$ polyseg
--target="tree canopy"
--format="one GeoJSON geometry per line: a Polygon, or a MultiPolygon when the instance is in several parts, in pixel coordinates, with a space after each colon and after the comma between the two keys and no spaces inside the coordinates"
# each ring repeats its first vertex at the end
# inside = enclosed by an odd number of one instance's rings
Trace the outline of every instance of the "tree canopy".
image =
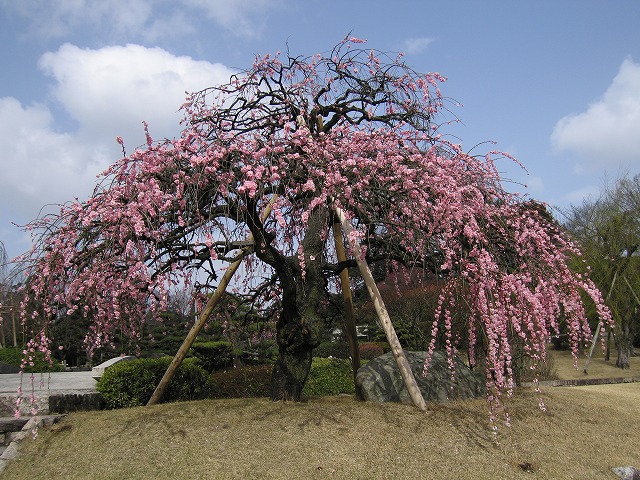
{"type": "Polygon", "coordinates": [[[488,388],[495,393],[512,389],[511,340],[517,336],[534,358],[543,358],[548,337],[557,330],[560,314],[566,316],[574,349],[591,335],[580,294],[585,291],[595,301],[601,319],[610,319],[597,289],[587,277],[570,271],[568,260],[579,252],[550,218],[544,206],[505,191],[494,161],[508,156],[497,151],[475,156],[445,139],[440,130],[446,123],[446,100],[440,90],[443,76],[415,72],[397,56],[363,48],[361,39],[346,38],[327,54],[302,58],[280,53],[257,58],[252,68],[231,78],[229,83],[191,94],[184,105],[183,131],[180,138],[154,142],[147,131],[148,144],[109,167],[90,200],[65,204],[58,215],[38,219],[29,226],[35,237],[34,248],[25,258],[29,276],[29,304],[40,306],[24,313],[41,321],[42,331],[60,309],[79,310],[93,322],[86,341],[95,347],[108,342],[116,327],[138,336],[147,317],[163,310],[169,289],[198,281],[204,293],[214,286],[225,264],[235,259],[251,233],[253,254],[246,257],[243,279],[235,287],[255,303],[269,306],[275,314],[280,357],[274,369],[272,397],[298,399],[310,366],[312,349],[319,344],[324,314],[343,268],[356,266],[353,259],[338,263],[331,235],[335,206],[344,210],[354,228],[350,240],[357,240],[368,263],[427,269],[447,282],[440,297],[433,329],[444,329],[450,355],[458,348],[451,332],[451,315],[457,305],[465,303],[470,312],[467,328],[470,352],[481,342],[486,351],[488,388]],[[263,221],[260,214],[271,202],[274,213],[263,221]]]}

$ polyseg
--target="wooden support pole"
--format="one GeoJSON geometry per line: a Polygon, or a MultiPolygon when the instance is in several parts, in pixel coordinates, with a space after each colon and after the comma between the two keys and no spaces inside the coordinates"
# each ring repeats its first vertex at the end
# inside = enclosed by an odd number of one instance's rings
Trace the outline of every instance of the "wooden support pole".
{"type": "MultiPolygon", "coordinates": [[[[240,258],[234,262],[230,264],[221,279],[215,291],[209,298],[204,308],[201,312],[166,371],[147,404],[149,406],[156,404],[161,400],[171,380],[206,322],[217,304],[224,294],[231,279],[239,267],[244,257],[252,251],[253,236],[250,233],[247,237],[247,245],[240,250],[240,258]]],[[[270,200],[261,216],[261,220],[263,223],[270,214],[277,197],[274,195],[270,200]]]]}
{"type": "MultiPolygon", "coordinates": [[[[349,241],[356,261],[366,285],[383,328],[406,387],[410,397],[415,406],[422,411],[427,411],[426,403],[418,386],[407,359],[401,346],[390,318],[371,272],[365,260],[361,258],[360,246],[355,242],[349,241]]],[[[341,224],[345,235],[349,238],[352,231],[351,225],[340,208],[334,207],[335,212],[341,224]]]]}
{"type": "MultiPolygon", "coordinates": [[[[361,365],[361,360],[358,346],[357,333],[354,317],[353,306],[348,268],[344,268],[340,273],[341,284],[344,306],[344,323],[345,331],[349,344],[352,362],[352,366],[354,382],[358,371],[361,365]]],[[[338,262],[342,262],[346,261],[346,255],[343,242],[343,236],[339,221],[333,222],[333,231],[338,262]]],[[[358,398],[362,398],[361,394],[356,387],[356,394],[358,398]]]]}

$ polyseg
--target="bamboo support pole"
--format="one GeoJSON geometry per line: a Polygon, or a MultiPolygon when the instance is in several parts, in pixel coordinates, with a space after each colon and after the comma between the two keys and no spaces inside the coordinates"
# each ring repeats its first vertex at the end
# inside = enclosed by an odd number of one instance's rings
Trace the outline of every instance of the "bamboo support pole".
{"type": "MultiPolygon", "coordinates": [[[[356,261],[371,297],[397,364],[410,397],[415,406],[422,411],[427,411],[426,403],[418,386],[407,359],[405,355],[374,279],[368,266],[365,260],[361,259],[361,253],[359,245],[355,242],[349,241],[356,261]]],[[[340,222],[345,235],[349,238],[352,231],[350,223],[345,216],[343,211],[338,207],[334,207],[335,212],[340,222]]]]}

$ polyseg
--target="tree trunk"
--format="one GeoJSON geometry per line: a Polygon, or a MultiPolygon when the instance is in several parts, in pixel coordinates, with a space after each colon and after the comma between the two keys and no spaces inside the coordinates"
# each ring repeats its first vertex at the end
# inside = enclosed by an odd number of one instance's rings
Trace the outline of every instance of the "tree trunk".
{"type": "Polygon", "coordinates": [[[619,333],[617,336],[617,354],[616,367],[623,369],[627,369],[630,368],[630,359],[633,350],[632,339],[628,322],[626,324],[621,326],[619,333]]]}
{"type": "Polygon", "coordinates": [[[284,268],[280,265],[279,278],[282,288],[282,310],[276,326],[277,339],[279,350],[279,357],[272,373],[271,388],[271,399],[275,401],[284,400],[299,401],[311,367],[312,350],[319,345],[324,321],[322,306],[325,292],[324,279],[322,272],[324,241],[321,233],[328,224],[328,209],[319,207],[310,216],[305,237],[302,243],[304,258],[304,266],[297,260],[289,259],[284,268]]]}
{"type": "Polygon", "coordinates": [[[276,326],[277,339],[279,350],[279,356],[272,373],[271,386],[271,399],[275,401],[300,401],[303,389],[311,366],[312,350],[318,343],[318,336],[315,331],[313,318],[303,318],[300,312],[303,306],[299,300],[298,290],[299,286],[295,285],[295,281],[282,283],[293,283],[284,289],[283,293],[282,310],[276,326]]]}
{"type": "Polygon", "coordinates": [[[274,401],[301,401],[302,391],[306,382],[311,367],[312,355],[312,349],[301,345],[300,348],[294,349],[280,348],[279,357],[273,369],[271,383],[271,399],[274,401]]]}

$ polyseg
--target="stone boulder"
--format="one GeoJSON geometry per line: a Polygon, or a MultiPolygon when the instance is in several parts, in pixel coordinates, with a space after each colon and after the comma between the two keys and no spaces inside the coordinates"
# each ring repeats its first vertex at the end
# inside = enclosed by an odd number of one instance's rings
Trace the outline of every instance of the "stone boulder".
{"type": "Polygon", "coordinates": [[[640,470],[632,466],[628,466],[624,467],[616,467],[611,470],[623,480],[640,480],[640,470]]]}
{"type": "MultiPolygon", "coordinates": [[[[422,375],[426,352],[404,351],[425,401],[430,402],[444,403],[451,400],[461,400],[485,396],[486,389],[484,377],[470,370],[459,358],[455,357],[455,375],[452,379],[446,353],[439,351],[434,352],[428,373],[424,379],[422,375]]],[[[362,393],[363,399],[368,401],[412,403],[392,353],[390,352],[372,360],[358,370],[356,378],[356,387],[362,393]]]]}

